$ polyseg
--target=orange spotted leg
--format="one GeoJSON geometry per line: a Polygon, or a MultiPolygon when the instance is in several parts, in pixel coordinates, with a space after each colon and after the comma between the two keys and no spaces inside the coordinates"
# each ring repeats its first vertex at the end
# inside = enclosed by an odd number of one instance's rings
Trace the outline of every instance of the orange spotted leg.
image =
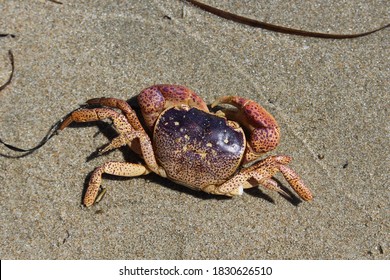
{"type": "Polygon", "coordinates": [[[255,187],[259,185],[271,190],[276,191],[285,196],[290,196],[279,187],[276,181],[271,178],[278,172],[281,172],[284,177],[294,191],[298,194],[300,198],[306,201],[309,201],[313,199],[313,195],[296,173],[290,168],[286,166],[292,159],[291,157],[282,155],[277,156],[270,156],[263,160],[262,160],[247,168],[243,169],[236,175],[226,182],[219,186],[208,186],[202,190],[206,192],[229,196],[242,195],[243,189],[255,187]]]}
{"type": "MultiPolygon", "coordinates": [[[[101,98],[96,98],[88,100],[86,103],[90,105],[97,105],[109,107],[114,108],[120,109],[125,116],[126,116],[127,120],[134,129],[141,132],[146,133],[139,120],[135,112],[131,107],[126,101],[114,98],[107,98],[103,97],[101,98]]],[[[99,154],[102,154],[110,150],[118,148],[122,146],[126,145],[126,141],[122,135],[119,135],[118,137],[112,140],[110,144],[103,149],[99,151],[99,154]]],[[[142,153],[140,145],[138,141],[133,141],[129,146],[137,154],[142,157],[142,153]]]]}
{"type": "Polygon", "coordinates": [[[135,112],[126,101],[114,98],[107,98],[103,97],[101,98],[96,98],[88,100],[86,103],[92,105],[98,105],[116,108],[122,111],[122,112],[126,117],[128,121],[135,130],[137,130],[144,131],[144,130],[135,112]]]}
{"type": "Polygon", "coordinates": [[[83,201],[84,205],[88,207],[94,204],[100,188],[102,180],[103,173],[119,176],[132,177],[144,175],[150,172],[146,167],[140,164],[137,164],[125,162],[119,162],[112,161],[104,163],[102,166],[96,168],[92,174],[83,201]]]}
{"type": "Polygon", "coordinates": [[[81,109],[73,112],[64,120],[60,126],[59,130],[62,130],[73,122],[88,122],[102,120],[107,118],[112,119],[115,127],[119,135],[110,142],[104,149],[98,153],[101,154],[106,152],[123,146],[127,144],[131,147],[133,146],[132,140],[137,137],[139,133],[137,133],[134,129],[129,123],[125,116],[111,109],[105,108],[96,108],[92,109],[81,109]],[[128,135],[132,135],[134,137],[125,137],[128,135]]]}
{"type": "Polygon", "coordinates": [[[125,116],[109,108],[95,108],[93,109],[82,109],[75,111],[63,121],[59,129],[63,129],[73,122],[87,122],[101,120],[109,118],[112,119],[114,125],[119,135],[106,147],[103,150],[103,152],[125,145],[131,146],[133,139],[139,139],[142,155],[149,169],[161,176],[166,177],[165,171],[159,167],[155,158],[151,141],[148,135],[143,131],[135,130],[129,123],[125,116]]]}
{"type": "Polygon", "coordinates": [[[134,139],[138,139],[139,141],[140,150],[144,159],[146,166],[131,163],[121,162],[109,162],[99,167],[93,172],[84,200],[85,205],[89,206],[93,204],[99,191],[102,173],[106,173],[121,176],[137,176],[146,174],[152,171],[161,176],[166,177],[165,171],[158,165],[153,152],[152,144],[149,137],[144,130],[135,130],[125,116],[109,108],[94,108],[92,109],[82,109],[75,111],[64,120],[59,129],[62,130],[73,122],[86,122],[102,120],[107,118],[112,120],[115,128],[119,135],[111,141],[111,143],[103,149],[103,152],[125,145],[129,145],[130,147],[134,139]]]}

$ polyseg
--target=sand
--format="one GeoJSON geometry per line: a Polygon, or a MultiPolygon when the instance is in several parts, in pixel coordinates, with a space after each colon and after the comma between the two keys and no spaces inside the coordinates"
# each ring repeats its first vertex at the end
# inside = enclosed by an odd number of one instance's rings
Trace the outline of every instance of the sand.
{"type": "MultiPolygon", "coordinates": [[[[103,184],[109,191],[100,203],[88,209],[80,206],[88,174],[96,167],[109,160],[134,160],[120,150],[87,161],[90,155],[114,136],[106,125],[80,125],[66,129],[33,154],[20,158],[13,158],[17,153],[0,146],[0,218],[0,259],[390,259],[389,127],[390,49],[389,29],[358,39],[337,41],[280,34],[246,26],[217,17],[180,1],[63,1],[62,5],[47,1],[30,1],[0,1],[0,33],[13,33],[16,37],[0,37],[0,84],[6,81],[10,71],[8,49],[15,55],[15,73],[11,84],[0,93],[0,138],[7,143],[26,148],[36,145],[54,123],[88,99],[105,95],[128,100],[143,89],[157,83],[183,84],[194,90],[210,104],[217,96],[234,94],[256,100],[274,115],[281,127],[282,140],[278,148],[269,154],[289,154],[295,159],[290,166],[299,173],[315,195],[313,202],[294,203],[271,191],[254,189],[235,199],[224,199],[190,190],[153,175],[127,179],[105,177],[103,184]]],[[[291,27],[323,32],[354,33],[374,29],[389,22],[389,6],[387,1],[229,1],[203,0],[209,4],[246,16],[291,27]]]]}

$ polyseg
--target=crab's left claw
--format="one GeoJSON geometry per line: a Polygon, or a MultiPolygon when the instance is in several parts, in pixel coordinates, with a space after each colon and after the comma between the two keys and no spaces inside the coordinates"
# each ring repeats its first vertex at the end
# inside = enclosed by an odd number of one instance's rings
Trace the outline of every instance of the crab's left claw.
{"type": "Polygon", "coordinates": [[[246,153],[244,156],[244,163],[252,161],[258,158],[263,154],[276,148],[279,143],[280,135],[280,130],[275,118],[260,105],[254,101],[244,98],[236,96],[224,96],[215,101],[212,105],[212,108],[219,104],[229,104],[235,106],[238,110],[227,109],[223,110],[229,120],[230,119],[235,120],[245,127],[246,131],[249,135],[247,145],[246,153]]]}

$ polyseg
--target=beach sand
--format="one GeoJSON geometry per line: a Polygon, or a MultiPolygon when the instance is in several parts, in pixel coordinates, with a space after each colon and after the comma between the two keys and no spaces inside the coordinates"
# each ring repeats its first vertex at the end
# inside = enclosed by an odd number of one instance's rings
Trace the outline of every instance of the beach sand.
{"type": "MultiPolygon", "coordinates": [[[[129,100],[146,87],[159,83],[181,84],[188,86],[210,103],[221,95],[238,95],[256,100],[276,117],[281,127],[282,139],[277,149],[269,154],[287,154],[295,158],[290,165],[314,192],[314,201],[295,204],[276,193],[264,189],[247,191],[240,197],[228,199],[196,192],[153,175],[136,178],[104,177],[103,184],[109,190],[100,203],[88,209],[80,205],[88,175],[96,167],[109,160],[129,160],[124,148],[88,161],[88,156],[115,136],[104,124],[79,125],[65,129],[33,154],[20,158],[13,158],[17,153],[0,146],[0,218],[0,259],[390,259],[389,162],[390,49],[389,28],[362,38],[347,40],[318,39],[275,33],[225,20],[181,1],[79,1],[63,0],[63,5],[37,0],[33,1],[0,1],[0,33],[13,33],[16,37],[0,37],[0,84],[5,82],[10,72],[8,49],[15,55],[15,72],[11,84],[0,92],[0,138],[7,143],[26,148],[36,145],[53,124],[90,98],[108,96],[129,100]]],[[[356,33],[374,29],[389,22],[389,7],[385,1],[261,1],[203,1],[208,4],[245,16],[295,28],[322,32],[343,33],[356,33]]]]}

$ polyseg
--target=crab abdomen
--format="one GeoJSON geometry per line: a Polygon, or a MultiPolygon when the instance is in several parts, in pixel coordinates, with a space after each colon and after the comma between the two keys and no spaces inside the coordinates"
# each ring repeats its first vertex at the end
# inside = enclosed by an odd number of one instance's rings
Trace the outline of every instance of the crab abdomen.
{"type": "Polygon", "coordinates": [[[163,112],[155,125],[153,138],[156,157],[160,164],[165,169],[168,178],[181,184],[194,189],[200,189],[205,186],[213,184],[217,185],[223,183],[234,174],[241,162],[243,157],[246,142],[244,134],[240,127],[232,128],[224,118],[204,112],[195,108],[181,108],[173,107],[163,112]]]}

